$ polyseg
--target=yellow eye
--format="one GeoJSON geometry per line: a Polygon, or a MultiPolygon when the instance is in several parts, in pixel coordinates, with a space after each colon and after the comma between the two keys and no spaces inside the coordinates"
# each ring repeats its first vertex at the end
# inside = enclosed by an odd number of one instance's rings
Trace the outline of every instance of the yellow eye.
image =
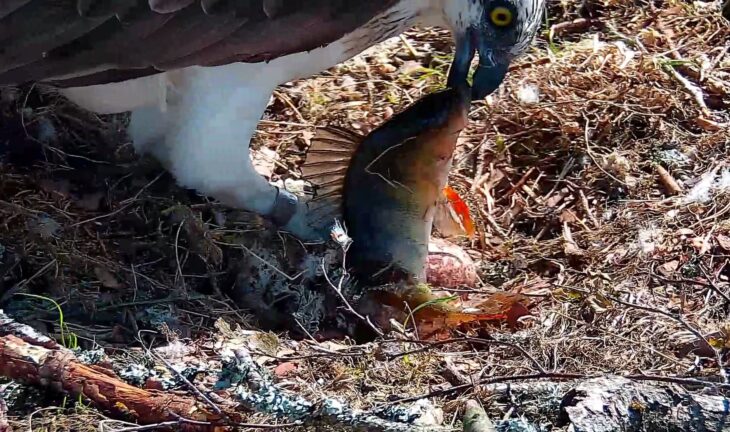
{"type": "Polygon", "coordinates": [[[513,15],[511,10],[505,7],[495,7],[490,14],[490,18],[493,24],[498,27],[504,27],[508,26],[512,23],[513,19],[513,15]]]}

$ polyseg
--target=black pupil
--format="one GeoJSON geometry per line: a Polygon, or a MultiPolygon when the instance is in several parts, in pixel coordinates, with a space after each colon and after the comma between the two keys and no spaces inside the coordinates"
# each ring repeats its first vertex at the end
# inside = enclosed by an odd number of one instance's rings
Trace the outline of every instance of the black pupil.
{"type": "Polygon", "coordinates": [[[502,23],[507,22],[509,18],[506,12],[499,12],[496,14],[496,18],[498,22],[502,23]]]}

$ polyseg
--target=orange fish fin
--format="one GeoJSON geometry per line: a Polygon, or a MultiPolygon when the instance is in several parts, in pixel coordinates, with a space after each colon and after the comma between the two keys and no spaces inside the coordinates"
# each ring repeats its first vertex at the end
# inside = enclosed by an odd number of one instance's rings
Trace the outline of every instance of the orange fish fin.
{"type": "Polygon", "coordinates": [[[475,228],[468,206],[454,189],[447,185],[443,190],[443,199],[438,202],[434,219],[434,226],[444,237],[453,237],[464,236],[471,238],[475,233],[475,228]]]}
{"type": "Polygon", "coordinates": [[[344,183],[344,179],[352,157],[363,137],[356,133],[341,128],[331,127],[318,128],[307,152],[307,157],[301,168],[303,179],[308,181],[314,186],[314,196],[309,205],[314,210],[327,217],[339,217],[341,212],[342,198],[344,183]]]}

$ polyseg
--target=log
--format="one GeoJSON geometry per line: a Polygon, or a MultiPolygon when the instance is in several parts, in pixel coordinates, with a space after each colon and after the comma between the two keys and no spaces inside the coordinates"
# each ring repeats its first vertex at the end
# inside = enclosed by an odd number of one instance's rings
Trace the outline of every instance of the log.
{"type": "Polygon", "coordinates": [[[566,421],[574,431],[607,432],[619,430],[633,431],[656,430],[673,432],[686,431],[690,432],[730,430],[730,399],[720,396],[693,394],[676,385],[667,384],[655,385],[644,382],[636,382],[620,377],[601,377],[581,383],[564,396],[561,405],[561,421],[566,421]]]}
{"type": "MultiPolygon", "coordinates": [[[[524,405],[538,406],[542,415],[550,419],[553,425],[570,432],[598,432],[621,431],[636,432],[645,431],[690,432],[723,431],[730,430],[730,399],[719,395],[695,394],[677,385],[638,381],[616,376],[605,376],[571,383],[567,382],[514,383],[493,385],[486,387],[499,398],[500,394],[505,394],[505,400],[520,400],[524,405]]],[[[521,420],[494,421],[498,431],[523,432],[533,432],[542,429],[539,424],[521,420]]]]}
{"type": "MultiPolygon", "coordinates": [[[[147,425],[173,421],[180,423],[178,429],[189,431],[212,431],[219,430],[223,419],[210,408],[191,397],[154,390],[141,389],[125,383],[111,371],[100,367],[82,364],[70,350],[65,349],[46,337],[38,334],[31,328],[13,321],[0,312],[0,375],[25,384],[49,388],[55,391],[68,393],[75,398],[80,396],[92,402],[98,409],[110,413],[116,418],[131,420],[143,425],[147,425]],[[192,424],[188,420],[207,423],[208,424],[192,424]]],[[[231,419],[240,419],[239,415],[233,412],[227,413],[231,419]]]]}

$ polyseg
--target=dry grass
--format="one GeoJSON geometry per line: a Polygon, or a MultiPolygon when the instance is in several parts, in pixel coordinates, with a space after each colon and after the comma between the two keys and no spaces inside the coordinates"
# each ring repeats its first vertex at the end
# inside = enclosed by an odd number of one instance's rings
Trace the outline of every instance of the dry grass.
{"type": "MultiPolygon", "coordinates": [[[[685,199],[707,172],[728,173],[730,156],[730,26],[716,11],[680,2],[643,2],[606,0],[593,2],[588,14],[569,3],[551,5],[550,22],[557,30],[550,41],[546,30],[530,54],[515,64],[505,85],[485,102],[474,103],[469,130],[463,136],[451,182],[468,200],[479,226],[479,237],[463,244],[478,261],[483,285],[472,289],[522,291],[538,304],[516,332],[506,328],[482,331],[520,346],[547,371],[582,374],[644,374],[721,379],[716,361],[725,362],[730,336],[726,329],[730,307],[730,184],[712,189],[704,203],[685,199]],[[699,359],[683,351],[700,332],[716,348],[701,350],[699,359]],[[672,196],[667,174],[683,191],[672,196]]],[[[120,132],[123,118],[93,118],[50,96],[23,89],[17,93],[3,89],[4,116],[0,127],[9,164],[0,166],[0,252],[0,288],[40,293],[60,301],[69,327],[87,346],[92,340],[120,353],[133,343],[139,329],[163,326],[173,337],[194,339],[204,348],[215,318],[252,325],[244,312],[213,294],[229,282],[242,251],[215,244],[237,238],[261,224],[246,215],[223,209],[181,189],[151,161],[137,161],[120,132]],[[19,149],[37,148],[44,167],[23,165],[19,149]],[[56,128],[64,139],[39,144],[47,127],[56,128]]],[[[279,150],[283,156],[275,166],[275,178],[297,177],[314,125],[334,124],[367,132],[397,111],[441,84],[449,61],[448,33],[435,30],[412,31],[317,77],[284,86],[275,94],[254,145],[279,150]]],[[[281,334],[272,365],[295,363],[295,373],[283,379],[285,387],[309,396],[339,395],[362,409],[448,387],[445,361],[475,380],[536,372],[533,362],[512,347],[445,344],[415,354],[398,355],[419,346],[395,341],[362,346],[294,342],[281,334]]],[[[56,310],[19,297],[2,306],[43,330],[59,334],[56,310]]],[[[450,423],[463,408],[458,394],[435,399],[450,423]]],[[[63,422],[84,422],[86,418],[68,412],[63,422]]],[[[488,390],[476,393],[485,402],[492,400],[488,390]]],[[[34,417],[55,417],[49,410],[34,417]]],[[[517,405],[515,415],[530,411],[517,405]]],[[[34,423],[34,430],[54,430],[34,423]]]]}

